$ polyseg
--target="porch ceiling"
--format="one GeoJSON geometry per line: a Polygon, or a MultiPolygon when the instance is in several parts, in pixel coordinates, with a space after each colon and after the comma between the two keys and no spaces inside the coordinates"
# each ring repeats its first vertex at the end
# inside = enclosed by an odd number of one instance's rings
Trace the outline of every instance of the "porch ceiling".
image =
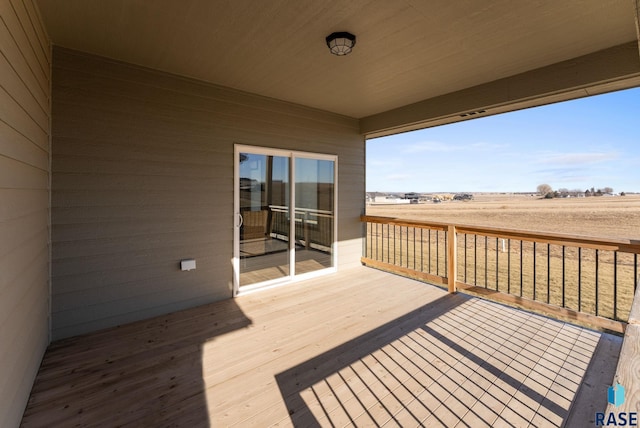
{"type": "Polygon", "coordinates": [[[233,1],[113,0],[37,0],[49,34],[54,44],[266,96],[358,118],[363,118],[537,69],[637,40],[635,0],[544,0],[513,2],[509,0],[482,2],[471,0],[336,0],[329,2],[310,0],[233,1]],[[349,31],[357,35],[357,46],[347,58],[330,55],[324,41],[325,36],[334,31],[349,31]]]}

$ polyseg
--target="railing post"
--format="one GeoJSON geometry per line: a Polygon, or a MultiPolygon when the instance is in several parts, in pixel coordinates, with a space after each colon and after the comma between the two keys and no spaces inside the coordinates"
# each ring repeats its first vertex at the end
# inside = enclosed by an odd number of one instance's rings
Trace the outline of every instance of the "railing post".
{"type": "Polygon", "coordinates": [[[448,228],[448,269],[447,275],[448,277],[448,289],[449,293],[456,293],[457,271],[457,248],[456,229],[454,225],[449,225],[448,228]]]}
{"type": "Polygon", "coordinates": [[[304,215],[302,219],[303,225],[303,233],[305,242],[305,246],[307,250],[311,248],[310,246],[309,235],[309,224],[308,219],[309,211],[304,210],[306,211],[303,212],[304,215]]]}

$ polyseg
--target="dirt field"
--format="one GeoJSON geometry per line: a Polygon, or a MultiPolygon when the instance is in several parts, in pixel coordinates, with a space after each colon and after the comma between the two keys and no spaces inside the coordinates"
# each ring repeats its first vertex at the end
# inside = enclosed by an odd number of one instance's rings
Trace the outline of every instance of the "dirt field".
{"type": "MultiPolygon", "coordinates": [[[[626,321],[633,297],[637,271],[634,255],[620,252],[614,260],[614,252],[583,249],[578,253],[577,247],[539,244],[536,248],[532,242],[511,240],[507,244],[501,239],[470,235],[458,235],[458,259],[457,270],[460,281],[592,314],[626,321]]],[[[519,195],[480,194],[471,201],[449,201],[411,205],[369,205],[366,214],[372,215],[464,225],[474,225],[509,229],[591,236],[607,239],[618,238],[640,242],[640,196],[575,198],[551,200],[519,195]]],[[[367,249],[369,257],[438,276],[446,275],[444,234],[425,234],[400,227],[386,228],[369,225],[367,249]]]]}
{"type": "Polygon", "coordinates": [[[640,240],[640,195],[633,195],[610,197],[571,198],[561,199],[540,199],[536,196],[489,194],[476,194],[472,201],[445,201],[437,204],[430,202],[413,205],[367,205],[367,214],[418,220],[426,220],[458,224],[488,226],[512,229],[584,235],[605,238],[622,238],[640,240]]]}

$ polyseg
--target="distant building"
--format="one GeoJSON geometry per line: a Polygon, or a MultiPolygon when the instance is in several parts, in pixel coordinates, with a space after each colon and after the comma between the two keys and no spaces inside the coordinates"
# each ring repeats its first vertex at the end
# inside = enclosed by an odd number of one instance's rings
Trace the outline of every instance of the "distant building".
{"type": "Polygon", "coordinates": [[[467,200],[471,200],[473,199],[473,195],[468,193],[458,193],[460,194],[456,194],[453,198],[453,200],[460,200],[464,201],[467,200]]]}
{"type": "Polygon", "coordinates": [[[419,202],[420,196],[420,195],[414,192],[409,192],[411,193],[405,193],[403,199],[409,200],[411,204],[416,204],[419,202]]]}

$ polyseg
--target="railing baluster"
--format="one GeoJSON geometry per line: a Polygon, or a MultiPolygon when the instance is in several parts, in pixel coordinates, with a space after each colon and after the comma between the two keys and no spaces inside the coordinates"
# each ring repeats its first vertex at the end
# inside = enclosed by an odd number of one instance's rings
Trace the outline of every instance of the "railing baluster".
{"type": "Polygon", "coordinates": [[[467,280],[467,235],[465,232],[464,237],[464,281],[466,284],[467,280]]]}
{"type": "Polygon", "coordinates": [[[436,275],[439,276],[439,234],[439,230],[436,230],[436,275]]]}
{"type": "Polygon", "coordinates": [[[640,278],[638,278],[638,254],[634,254],[634,275],[633,279],[634,285],[633,290],[634,288],[634,296],[637,288],[638,282],[640,282],[640,278]]]}
{"type": "Polygon", "coordinates": [[[522,297],[523,295],[523,242],[524,241],[520,240],[520,289],[519,296],[522,297]]]}
{"type": "Polygon", "coordinates": [[[407,227],[407,268],[409,268],[410,260],[411,259],[410,256],[411,256],[409,253],[409,237],[410,239],[409,227],[407,227]]]}
{"type": "Polygon", "coordinates": [[[499,289],[499,241],[497,237],[496,238],[496,258],[495,256],[496,264],[496,291],[500,290],[499,289]]]}
{"type": "Polygon", "coordinates": [[[362,250],[363,248],[363,254],[367,257],[369,258],[368,243],[370,239],[369,237],[369,233],[370,223],[365,223],[364,232],[364,240],[362,250]]]}
{"type": "Polygon", "coordinates": [[[390,224],[387,224],[387,263],[391,262],[390,261],[390,256],[391,252],[390,245],[390,224]]]}
{"type": "Polygon", "coordinates": [[[380,230],[379,232],[377,227],[376,230],[376,258],[377,260],[381,260],[383,256],[383,250],[384,252],[383,243],[382,241],[382,249],[381,246],[381,234],[383,237],[384,231],[384,225],[380,225],[380,230]]]}
{"type": "Polygon", "coordinates": [[[367,226],[367,230],[369,237],[367,244],[367,254],[369,254],[369,257],[373,257],[373,251],[370,247],[371,243],[373,240],[373,224],[369,223],[367,226]]]}
{"type": "MultiPolygon", "coordinates": [[[[408,259],[408,254],[404,251],[403,244],[403,238],[404,234],[402,226],[400,228],[400,266],[403,266],[403,254],[405,259],[408,259]]],[[[408,226],[405,228],[407,229],[406,242],[408,242],[408,226]]]]}
{"type": "Polygon", "coordinates": [[[616,320],[617,318],[617,256],[618,252],[614,250],[614,271],[613,276],[614,274],[613,283],[613,319],[616,320]]]}
{"type": "Polygon", "coordinates": [[[384,225],[382,225],[381,230],[381,235],[380,239],[382,246],[381,254],[380,256],[380,260],[384,261],[384,225]]]}
{"type": "Polygon", "coordinates": [[[409,267],[409,255],[410,257],[409,250],[409,226],[407,226],[407,270],[409,267]]]}
{"type": "Polygon", "coordinates": [[[551,269],[550,260],[550,244],[547,244],[547,303],[550,303],[550,273],[551,269]]]}
{"type": "Polygon", "coordinates": [[[396,250],[397,235],[396,230],[397,232],[397,227],[398,226],[394,225],[393,230],[394,234],[393,243],[393,262],[394,266],[396,263],[396,258],[397,248],[396,250]]]}
{"type": "Polygon", "coordinates": [[[430,273],[432,272],[431,267],[431,229],[429,229],[428,232],[428,273],[430,273]]]}
{"type": "Polygon", "coordinates": [[[473,285],[477,286],[477,236],[478,235],[474,234],[474,283],[473,285]]]}
{"type": "Polygon", "coordinates": [[[511,270],[511,239],[508,239],[507,242],[508,249],[507,256],[507,293],[511,295],[511,274],[510,276],[511,270]]]}
{"type": "Polygon", "coordinates": [[[370,258],[374,258],[374,253],[373,246],[374,246],[373,239],[374,241],[373,235],[374,227],[375,229],[374,223],[369,223],[367,226],[367,254],[368,252],[370,258]]]}
{"type": "Polygon", "coordinates": [[[444,245],[443,247],[445,256],[444,257],[444,271],[447,272],[448,272],[448,253],[447,248],[448,250],[447,243],[448,233],[445,233],[444,236],[444,245]]]}
{"type": "Polygon", "coordinates": [[[375,227],[376,234],[376,238],[375,243],[376,243],[375,247],[376,247],[375,255],[375,259],[378,260],[378,228],[379,224],[377,222],[376,225],[376,229],[375,227]]]}
{"type": "Polygon", "coordinates": [[[413,248],[414,264],[413,268],[415,271],[416,267],[416,229],[414,226],[413,231],[413,248]]]}
{"type": "Polygon", "coordinates": [[[565,248],[566,248],[563,244],[562,249],[562,307],[565,307],[565,302],[566,280],[565,282],[566,277],[565,254],[565,248]]]}
{"type": "Polygon", "coordinates": [[[533,245],[533,299],[535,302],[536,298],[536,252],[537,254],[536,247],[536,243],[534,240],[533,245]]]}
{"type": "Polygon", "coordinates": [[[368,246],[367,246],[370,253],[370,256],[373,257],[373,251],[372,247],[373,243],[373,224],[371,224],[369,228],[370,235],[369,240],[368,246]]]}
{"type": "MultiPolygon", "coordinates": [[[[405,259],[407,263],[407,269],[409,266],[409,226],[407,226],[406,229],[407,233],[406,238],[407,238],[405,242],[406,250],[402,248],[402,244],[400,244],[400,266],[402,266],[402,255],[404,254],[405,259]]],[[[400,229],[400,239],[402,239],[403,233],[402,234],[402,229],[400,229]]]]}
{"type": "Polygon", "coordinates": [[[599,269],[599,252],[597,248],[595,251],[595,311],[596,317],[598,314],[598,296],[599,294],[598,289],[599,283],[598,285],[599,269]]]}
{"type": "Polygon", "coordinates": [[[402,258],[403,254],[402,247],[402,235],[403,231],[402,230],[402,226],[400,226],[400,230],[399,245],[400,249],[399,258],[399,263],[401,267],[402,265],[402,258]]]}
{"type": "Polygon", "coordinates": [[[484,245],[484,253],[485,257],[484,272],[484,285],[486,289],[488,286],[488,250],[487,252],[488,246],[488,238],[485,234],[484,245]]]}
{"type": "Polygon", "coordinates": [[[582,261],[581,252],[582,248],[578,246],[578,311],[581,311],[582,304],[581,293],[581,271],[582,261]]]}
{"type": "Polygon", "coordinates": [[[420,264],[421,268],[420,271],[423,272],[424,270],[423,255],[424,257],[423,248],[423,233],[424,229],[422,228],[420,228],[420,264]]]}
{"type": "Polygon", "coordinates": [[[452,225],[449,225],[445,237],[445,242],[447,242],[446,236],[449,236],[448,242],[450,247],[446,248],[447,257],[445,257],[449,260],[449,264],[447,268],[448,285],[448,289],[449,293],[453,293],[456,291],[457,271],[457,250],[456,227],[452,225]]]}

